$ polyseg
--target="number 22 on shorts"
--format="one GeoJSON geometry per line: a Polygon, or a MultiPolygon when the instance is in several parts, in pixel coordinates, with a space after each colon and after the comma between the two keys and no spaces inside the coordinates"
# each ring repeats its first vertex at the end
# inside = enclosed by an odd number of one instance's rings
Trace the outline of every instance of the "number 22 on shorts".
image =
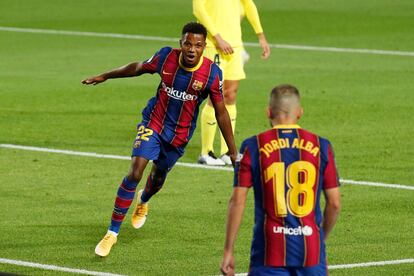
{"type": "Polygon", "coordinates": [[[138,128],[137,135],[135,140],[138,140],[149,141],[149,137],[147,136],[151,136],[153,134],[153,130],[145,127],[144,125],[140,125],[138,128]]]}

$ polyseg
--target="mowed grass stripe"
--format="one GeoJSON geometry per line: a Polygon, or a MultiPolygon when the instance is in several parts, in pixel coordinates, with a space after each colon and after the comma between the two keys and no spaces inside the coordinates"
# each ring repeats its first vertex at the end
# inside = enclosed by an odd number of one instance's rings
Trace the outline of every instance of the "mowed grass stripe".
{"type": "Polygon", "coordinates": [[[104,272],[90,271],[82,269],[77,269],[52,265],[43,264],[24,261],[10,259],[0,258],[0,263],[5,264],[20,266],[27,267],[37,268],[46,270],[57,271],[72,273],[87,275],[104,276],[122,276],[124,275],[104,272]]]}
{"type": "MultiPolygon", "coordinates": [[[[5,148],[32,151],[55,153],[69,155],[82,156],[99,158],[110,159],[128,160],[132,159],[128,156],[123,156],[106,154],[102,154],[90,152],[83,152],[68,150],[53,149],[47,148],[28,146],[8,144],[0,144],[0,147],[5,148]]],[[[414,190],[414,186],[398,184],[385,183],[377,182],[359,181],[343,179],[340,179],[340,182],[345,184],[358,185],[380,187],[410,190],[414,190]]],[[[200,164],[177,162],[176,165],[186,167],[216,170],[229,171],[233,171],[233,169],[229,167],[220,167],[208,166],[200,164]]]]}
{"type": "MultiPolygon", "coordinates": [[[[414,263],[414,259],[403,259],[399,260],[379,261],[375,262],[357,263],[350,264],[334,265],[328,265],[328,269],[330,270],[339,269],[346,269],[362,267],[382,266],[389,265],[405,264],[410,263],[414,263]]],[[[236,274],[236,276],[246,276],[249,274],[245,273],[238,273],[240,274],[236,274]]]]}
{"type": "MultiPolygon", "coordinates": [[[[106,33],[86,32],[64,30],[44,29],[24,28],[0,26],[0,31],[31,33],[58,35],[80,36],[97,37],[117,38],[124,39],[129,39],[153,41],[158,41],[177,42],[179,38],[168,37],[152,36],[133,34],[106,33]]],[[[410,56],[414,57],[414,52],[408,51],[395,51],[391,50],[369,49],[348,48],[316,46],[281,44],[274,44],[270,43],[269,46],[273,48],[306,51],[338,52],[343,53],[371,54],[378,55],[410,56]]],[[[244,45],[250,47],[260,47],[259,43],[249,42],[245,42],[244,45]]]]}

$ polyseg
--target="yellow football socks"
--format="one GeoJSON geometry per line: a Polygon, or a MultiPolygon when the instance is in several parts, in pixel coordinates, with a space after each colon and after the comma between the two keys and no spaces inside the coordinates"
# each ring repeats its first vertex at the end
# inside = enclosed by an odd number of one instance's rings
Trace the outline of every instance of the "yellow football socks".
{"type": "MultiPolygon", "coordinates": [[[[226,105],[226,108],[229,114],[229,118],[230,117],[233,134],[235,133],[235,129],[237,113],[236,105],[234,104],[232,105],[226,105]]],[[[221,147],[220,156],[227,153],[228,152],[228,148],[226,143],[222,134],[221,135],[221,147]]]]}
{"type": "Polygon", "coordinates": [[[202,147],[201,152],[202,155],[207,155],[209,151],[213,151],[213,146],[214,140],[217,124],[215,116],[215,111],[213,107],[207,104],[206,104],[203,109],[201,115],[201,143],[202,147]]]}

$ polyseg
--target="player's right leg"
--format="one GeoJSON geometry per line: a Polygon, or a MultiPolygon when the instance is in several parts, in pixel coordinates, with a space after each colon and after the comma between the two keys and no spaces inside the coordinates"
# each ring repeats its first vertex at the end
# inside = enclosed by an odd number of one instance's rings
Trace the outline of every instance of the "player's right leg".
{"type": "Polygon", "coordinates": [[[117,193],[111,219],[111,223],[107,233],[104,237],[98,244],[95,249],[95,253],[99,256],[104,257],[108,255],[112,247],[117,241],[117,236],[119,232],[120,227],[131,204],[134,198],[137,185],[141,179],[146,166],[148,164],[148,160],[142,157],[133,157],[131,163],[131,167],[128,175],[124,178],[119,187],[117,193]]]}

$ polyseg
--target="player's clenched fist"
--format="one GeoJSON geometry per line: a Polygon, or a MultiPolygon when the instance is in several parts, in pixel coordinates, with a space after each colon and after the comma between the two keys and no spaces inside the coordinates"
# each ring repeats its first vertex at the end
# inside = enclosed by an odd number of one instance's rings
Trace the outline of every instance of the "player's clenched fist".
{"type": "Polygon", "coordinates": [[[227,252],[227,250],[224,255],[223,260],[221,266],[221,271],[223,275],[228,276],[234,276],[234,268],[235,266],[234,261],[234,257],[231,252],[227,252]]]}
{"type": "Polygon", "coordinates": [[[91,84],[96,85],[105,81],[106,81],[106,78],[102,76],[97,76],[89,78],[82,80],[83,85],[84,84],[89,85],[91,84]]]}

